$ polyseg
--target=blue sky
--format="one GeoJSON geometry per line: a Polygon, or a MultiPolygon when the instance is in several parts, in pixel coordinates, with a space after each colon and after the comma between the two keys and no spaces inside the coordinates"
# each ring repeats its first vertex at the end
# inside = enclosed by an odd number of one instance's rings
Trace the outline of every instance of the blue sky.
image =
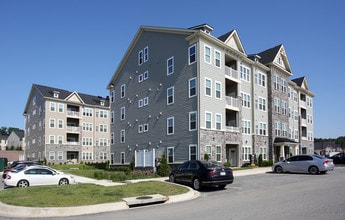
{"type": "Polygon", "coordinates": [[[214,27],[213,35],[217,37],[231,30],[236,29],[247,54],[257,53],[283,43],[295,78],[306,76],[311,91],[315,93],[314,104],[314,138],[331,138],[345,135],[345,117],[344,113],[345,75],[342,65],[345,48],[345,12],[344,14],[345,2],[341,0],[325,1],[292,0],[286,1],[267,0],[255,1],[244,0],[238,1],[229,0],[209,1],[171,1],[155,0],[149,1],[83,0],[0,0],[0,92],[1,96],[0,119],[0,127],[13,127],[24,128],[24,119],[23,112],[32,84],[40,84],[93,95],[108,96],[106,87],[140,25],[186,28],[205,23],[214,27]]]}

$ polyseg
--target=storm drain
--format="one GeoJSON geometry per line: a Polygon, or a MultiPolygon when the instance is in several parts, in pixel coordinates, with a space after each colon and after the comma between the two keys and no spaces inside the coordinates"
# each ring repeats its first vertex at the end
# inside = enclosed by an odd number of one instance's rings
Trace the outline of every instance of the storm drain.
{"type": "Polygon", "coordinates": [[[136,197],[123,198],[123,199],[127,204],[129,207],[129,208],[141,206],[156,204],[163,203],[167,201],[168,199],[169,198],[160,194],[154,194],[152,195],[148,195],[136,197]]]}

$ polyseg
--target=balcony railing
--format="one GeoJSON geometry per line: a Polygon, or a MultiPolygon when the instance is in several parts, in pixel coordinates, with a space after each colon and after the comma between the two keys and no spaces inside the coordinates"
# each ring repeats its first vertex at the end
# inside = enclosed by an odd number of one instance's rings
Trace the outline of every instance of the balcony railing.
{"type": "Polygon", "coordinates": [[[225,97],[226,101],[226,104],[233,107],[239,108],[239,99],[237,98],[235,98],[228,96],[225,97]]]}
{"type": "Polygon", "coordinates": [[[79,112],[73,111],[68,110],[67,113],[68,116],[77,117],[79,117],[79,112]]]}
{"type": "Polygon", "coordinates": [[[240,131],[239,127],[227,126],[226,125],[226,130],[230,132],[234,132],[239,133],[240,131]]]}
{"type": "Polygon", "coordinates": [[[225,66],[225,75],[229,77],[230,78],[237,80],[239,80],[239,76],[238,71],[231,68],[232,67],[225,66]]]}
{"type": "Polygon", "coordinates": [[[80,145],[80,143],[79,142],[71,141],[67,141],[67,144],[70,145],[80,145]]]}
{"type": "Polygon", "coordinates": [[[80,132],[81,128],[80,130],[80,127],[74,126],[67,126],[67,131],[72,132],[80,132]]]}

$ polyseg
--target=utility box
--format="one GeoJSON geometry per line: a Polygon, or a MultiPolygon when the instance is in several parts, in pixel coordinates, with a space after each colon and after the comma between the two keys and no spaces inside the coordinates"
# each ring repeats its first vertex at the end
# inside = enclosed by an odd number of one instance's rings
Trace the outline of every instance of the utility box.
{"type": "Polygon", "coordinates": [[[4,168],[8,167],[7,166],[8,161],[7,158],[0,158],[0,172],[3,172],[4,168]]]}

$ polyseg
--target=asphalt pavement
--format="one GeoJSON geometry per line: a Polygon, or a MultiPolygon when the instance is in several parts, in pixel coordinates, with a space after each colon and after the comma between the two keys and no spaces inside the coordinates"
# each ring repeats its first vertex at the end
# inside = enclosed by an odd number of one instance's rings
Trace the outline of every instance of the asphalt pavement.
{"type": "MultiPolygon", "coordinates": [[[[142,205],[160,202],[167,204],[190,200],[194,199],[200,196],[200,193],[189,187],[189,191],[186,193],[178,195],[165,197],[159,194],[128,198],[124,198],[122,202],[110,203],[94,205],[70,207],[32,207],[12,206],[0,202],[0,216],[7,217],[54,217],[59,216],[59,217],[91,214],[105,212],[129,209],[134,204],[142,205]]],[[[107,186],[112,186],[128,184],[144,181],[164,181],[169,182],[167,177],[147,179],[131,180],[122,183],[118,182],[112,182],[108,180],[97,180],[89,178],[77,176],[74,176],[76,183],[89,183],[107,186]]],[[[242,176],[266,173],[271,171],[271,167],[265,167],[261,168],[257,168],[242,170],[237,170],[233,171],[234,177],[242,176]]]]}

